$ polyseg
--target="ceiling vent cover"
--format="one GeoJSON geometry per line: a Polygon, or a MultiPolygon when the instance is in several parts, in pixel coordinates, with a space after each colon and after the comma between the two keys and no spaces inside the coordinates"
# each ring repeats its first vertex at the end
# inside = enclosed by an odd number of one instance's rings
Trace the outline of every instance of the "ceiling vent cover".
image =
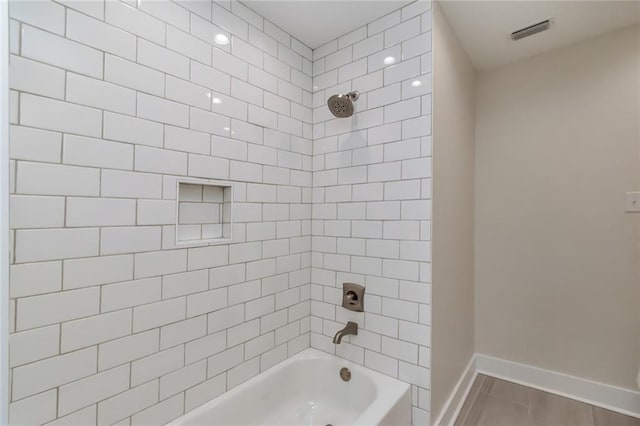
{"type": "Polygon", "coordinates": [[[550,27],[550,19],[548,19],[543,21],[529,26],[515,31],[511,33],[511,39],[515,41],[549,29],[550,27]]]}

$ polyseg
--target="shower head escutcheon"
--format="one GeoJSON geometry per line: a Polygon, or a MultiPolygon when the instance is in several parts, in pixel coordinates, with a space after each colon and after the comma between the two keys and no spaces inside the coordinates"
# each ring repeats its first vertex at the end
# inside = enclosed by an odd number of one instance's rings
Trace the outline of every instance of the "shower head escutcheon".
{"type": "Polygon", "coordinates": [[[331,96],[328,100],[327,103],[329,109],[334,116],[340,118],[348,117],[352,116],[354,111],[353,102],[358,100],[360,94],[356,91],[353,91],[346,94],[339,94],[331,96]]]}

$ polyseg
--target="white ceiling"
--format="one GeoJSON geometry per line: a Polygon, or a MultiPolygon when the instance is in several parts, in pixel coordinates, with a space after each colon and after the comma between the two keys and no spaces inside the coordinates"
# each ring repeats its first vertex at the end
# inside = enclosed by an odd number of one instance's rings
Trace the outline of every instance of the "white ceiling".
{"type": "Polygon", "coordinates": [[[325,0],[245,0],[242,2],[269,20],[282,28],[312,49],[341,36],[391,12],[410,2],[405,0],[345,0],[339,1],[325,0]]]}
{"type": "Polygon", "coordinates": [[[520,59],[534,55],[640,22],[640,1],[533,1],[529,0],[495,1],[476,1],[442,1],[441,5],[444,12],[475,67],[480,70],[487,70],[520,59]],[[552,18],[551,29],[515,42],[510,39],[511,32],[546,19],[552,18]]]}

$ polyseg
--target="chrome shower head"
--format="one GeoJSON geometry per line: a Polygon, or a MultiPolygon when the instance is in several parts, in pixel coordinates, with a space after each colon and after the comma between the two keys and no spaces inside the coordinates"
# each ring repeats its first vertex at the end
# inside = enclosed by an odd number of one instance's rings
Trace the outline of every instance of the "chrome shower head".
{"type": "Polygon", "coordinates": [[[359,96],[359,92],[353,91],[346,94],[339,94],[331,96],[327,101],[327,105],[332,114],[336,117],[341,118],[353,116],[352,115],[354,111],[353,102],[357,100],[359,96]]]}

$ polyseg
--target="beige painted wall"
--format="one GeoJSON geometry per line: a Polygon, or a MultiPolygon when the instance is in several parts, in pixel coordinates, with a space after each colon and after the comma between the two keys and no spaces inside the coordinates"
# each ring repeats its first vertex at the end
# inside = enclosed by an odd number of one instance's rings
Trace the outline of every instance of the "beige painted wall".
{"type": "Polygon", "coordinates": [[[434,97],[434,120],[433,245],[432,330],[432,419],[437,418],[444,403],[457,383],[474,352],[473,312],[474,308],[473,270],[474,162],[474,113],[475,71],[437,3],[434,9],[433,31],[434,97]]]}
{"type": "Polygon", "coordinates": [[[640,189],[640,29],[634,26],[569,47],[515,63],[478,76],[476,99],[476,134],[475,335],[477,352],[628,388],[635,388],[635,377],[640,359],[640,287],[639,214],[624,214],[624,192],[640,189]]]}

